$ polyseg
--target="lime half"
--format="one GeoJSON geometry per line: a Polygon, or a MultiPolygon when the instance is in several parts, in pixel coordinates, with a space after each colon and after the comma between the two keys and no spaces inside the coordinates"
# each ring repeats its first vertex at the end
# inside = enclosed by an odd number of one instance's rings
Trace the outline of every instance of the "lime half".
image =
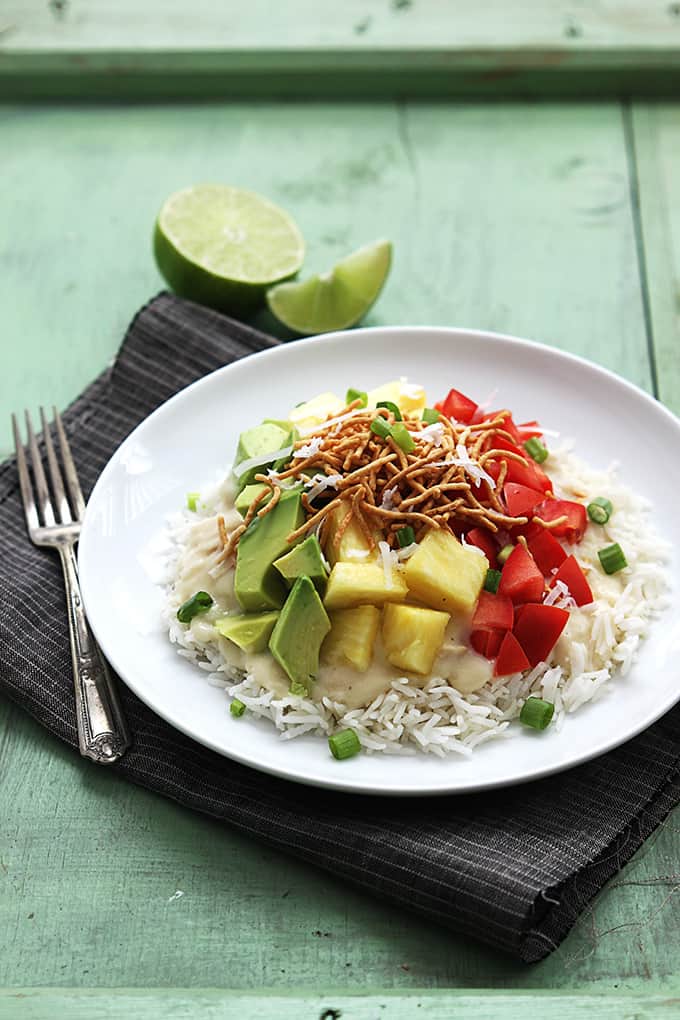
{"type": "Polygon", "coordinates": [[[245,313],[261,302],[268,287],[293,275],[300,269],[304,255],[304,240],[296,224],[287,213],[258,194],[231,186],[202,183],[176,192],[165,201],[156,222],[154,234],[154,253],[160,271],[172,289],[179,295],[227,312],[245,313]]]}
{"type": "Polygon", "coordinates": [[[366,314],[377,298],[388,275],[391,263],[392,245],[387,241],[379,241],[358,250],[341,261],[328,273],[317,275],[301,282],[282,283],[267,291],[267,302],[272,313],[283,323],[295,332],[308,335],[337,330],[353,326],[366,314]]]}

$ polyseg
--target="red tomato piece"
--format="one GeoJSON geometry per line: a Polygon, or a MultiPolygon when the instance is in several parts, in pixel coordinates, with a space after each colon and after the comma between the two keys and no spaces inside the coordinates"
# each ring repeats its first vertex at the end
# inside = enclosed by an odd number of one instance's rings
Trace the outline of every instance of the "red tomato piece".
{"type": "Polygon", "coordinates": [[[534,420],[523,423],[518,423],[516,427],[522,442],[526,442],[528,439],[533,437],[542,438],[543,434],[538,422],[535,420],[534,420]]]}
{"type": "Polygon", "coordinates": [[[435,405],[435,409],[439,410],[449,418],[465,424],[470,423],[479,406],[459,391],[451,389],[445,399],[435,405]]]}
{"type": "Polygon", "coordinates": [[[514,617],[512,601],[506,596],[495,594],[482,590],[471,623],[472,630],[499,630],[503,631],[512,629],[514,617]]]}
{"type": "MultiPolygon", "coordinates": [[[[506,482],[516,483],[533,489],[543,494],[552,492],[552,482],[546,473],[532,460],[521,446],[511,443],[502,437],[494,437],[493,442],[493,448],[510,452],[523,457],[527,463],[521,463],[511,459],[506,460],[507,467],[506,482]]],[[[496,461],[486,463],[485,468],[496,480],[500,471],[496,461]]]]}
{"type": "Polygon", "coordinates": [[[550,499],[543,501],[537,505],[534,512],[535,516],[547,522],[553,521],[561,517],[566,517],[565,521],[556,526],[549,529],[555,537],[563,537],[570,544],[580,542],[585,532],[587,525],[587,517],[585,505],[570,500],[550,499]]]}
{"type": "Polygon", "coordinates": [[[517,443],[521,441],[518,429],[514,422],[512,415],[509,411],[495,411],[484,414],[480,420],[485,421],[494,419],[503,413],[503,418],[500,427],[510,434],[517,443]]]}
{"type": "Polygon", "coordinates": [[[544,588],[544,577],[530,554],[519,544],[513,549],[502,570],[498,591],[498,595],[504,595],[509,597],[513,603],[538,602],[542,596],[544,588]]]}
{"type": "Polygon", "coordinates": [[[473,545],[482,550],[488,560],[490,568],[497,569],[498,565],[497,560],[497,545],[489,532],[481,528],[473,528],[465,534],[465,541],[469,544],[473,545]]]}
{"type": "Polygon", "coordinates": [[[554,606],[547,606],[543,604],[527,604],[517,613],[513,633],[529,661],[530,668],[541,662],[546,661],[565,627],[569,617],[568,611],[554,606]]]}
{"type": "Polygon", "coordinates": [[[582,606],[591,603],[593,599],[591,588],[575,556],[571,555],[565,559],[551,582],[551,587],[558,580],[566,584],[570,594],[578,606],[582,606]]]}
{"type": "Polygon", "coordinates": [[[549,576],[552,570],[560,566],[567,558],[566,552],[550,530],[543,528],[539,525],[533,524],[531,528],[536,529],[526,536],[529,549],[539,568],[545,576],[549,576]]]}
{"type": "Polygon", "coordinates": [[[503,488],[503,493],[508,512],[511,516],[516,517],[526,516],[531,517],[535,507],[540,500],[540,495],[535,489],[513,482],[507,482],[503,488]]]}
{"type": "Polygon", "coordinates": [[[491,630],[480,630],[472,630],[470,637],[470,642],[474,650],[485,657],[491,659],[495,658],[498,652],[505,634],[509,633],[509,631],[491,630]]]}
{"type": "Polygon", "coordinates": [[[499,649],[493,672],[494,677],[504,676],[523,671],[530,668],[530,662],[517,639],[509,630],[505,635],[499,649]]]}

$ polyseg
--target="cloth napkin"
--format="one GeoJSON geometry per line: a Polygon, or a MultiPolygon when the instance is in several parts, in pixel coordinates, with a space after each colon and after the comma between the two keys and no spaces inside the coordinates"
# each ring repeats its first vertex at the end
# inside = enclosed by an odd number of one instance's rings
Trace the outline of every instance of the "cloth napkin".
{"type": "MultiPolygon", "coordinates": [[[[134,736],[134,745],[120,763],[109,768],[111,782],[127,779],[223,821],[379,896],[530,962],[544,957],[561,942],[586,904],[623,865],[680,799],[680,705],[635,739],[603,757],[555,777],[501,791],[445,798],[397,799],[354,796],[306,788],[256,772],[202,747],[166,724],[120,683],[124,708],[134,736]]],[[[64,418],[86,496],[117,445],[145,416],[179,389],[221,365],[276,344],[276,340],[214,312],[163,293],[143,308],[132,322],[116,360],[67,411],[64,418]]],[[[76,749],[74,701],[62,579],[57,556],[33,547],[26,534],[14,459],[0,466],[0,688],[51,732],[76,749]]]]}

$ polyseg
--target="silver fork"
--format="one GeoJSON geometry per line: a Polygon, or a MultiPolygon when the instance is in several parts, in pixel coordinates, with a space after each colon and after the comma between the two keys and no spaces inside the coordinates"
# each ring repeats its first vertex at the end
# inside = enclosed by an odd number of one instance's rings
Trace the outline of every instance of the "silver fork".
{"type": "Polygon", "coordinates": [[[15,414],[12,419],[20,485],[29,536],[35,545],[56,548],[60,556],[65,582],[76,705],[76,717],[80,754],[100,764],[116,763],[130,745],[129,734],[108,667],[91,631],[83,608],[74,547],[79,537],[85,506],[75,466],[58,409],[52,408],[63,468],[63,476],[43,408],[40,414],[54,502],[51,497],[29,413],[25,413],[33,485],[15,414]]]}

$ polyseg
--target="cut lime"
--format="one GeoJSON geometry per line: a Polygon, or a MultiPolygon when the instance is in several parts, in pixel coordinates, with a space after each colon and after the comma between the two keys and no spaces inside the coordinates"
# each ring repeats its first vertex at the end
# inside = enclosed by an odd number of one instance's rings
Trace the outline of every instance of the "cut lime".
{"type": "Polygon", "coordinates": [[[154,234],[154,253],[160,271],[172,289],[179,295],[227,312],[242,313],[251,310],[262,300],[268,287],[295,274],[303,262],[304,242],[298,227],[287,213],[264,198],[252,192],[226,185],[200,184],[176,192],[165,201],[156,222],[154,234]]]}
{"type": "Polygon", "coordinates": [[[282,283],[267,291],[267,302],[271,311],[283,323],[295,332],[308,335],[342,329],[355,325],[368,311],[379,295],[390,269],[392,246],[389,241],[379,241],[358,250],[341,261],[328,273],[317,275],[301,282],[282,283]]]}

